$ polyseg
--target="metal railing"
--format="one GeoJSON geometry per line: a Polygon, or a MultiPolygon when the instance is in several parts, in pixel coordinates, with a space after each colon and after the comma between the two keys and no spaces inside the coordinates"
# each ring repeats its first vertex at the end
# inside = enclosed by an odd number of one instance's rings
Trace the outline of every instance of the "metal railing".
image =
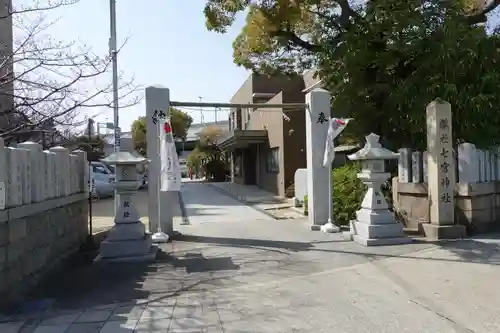
{"type": "Polygon", "coordinates": [[[239,184],[232,182],[231,177],[232,176],[226,175],[225,180],[225,187],[226,191],[236,198],[241,201],[246,201],[246,197],[242,186],[239,184]]]}

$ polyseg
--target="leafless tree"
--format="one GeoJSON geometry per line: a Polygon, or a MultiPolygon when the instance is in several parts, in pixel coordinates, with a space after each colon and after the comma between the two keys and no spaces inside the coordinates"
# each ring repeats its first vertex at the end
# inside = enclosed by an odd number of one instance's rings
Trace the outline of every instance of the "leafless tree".
{"type": "MultiPolygon", "coordinates": [[[[85,108],[95,108],[104,109],[112,106],[112,88],[111,79],[106,80],[101,77],[110,75],[111,67],[111,58],[109,54],[101,55],[95,54],[91,48],[80,42],[70,41],[58,41],[48,34],[47,29],[55,22],[49,22],[46,17],[47,11],[66,6],[73,5],[80,0],[49,0],[45,3],[34,0],[28,5],[13,6],[8,3],[12,0],[0,0],[0,136],[7,138],[15,136],[16,132],[34,130],[44,127],[56,127],[81,126],[82,116],[78,122],[76,118],[85,108]],[[7,33],[10,24],[16,32],[11,45],[12,33],[7,33]],[[2,2],[8,2],[2,7],[2,2]]],[[[120,77],[119,95],[121,108],[138,104],[137,87],[131,81],[120,77]]]]}

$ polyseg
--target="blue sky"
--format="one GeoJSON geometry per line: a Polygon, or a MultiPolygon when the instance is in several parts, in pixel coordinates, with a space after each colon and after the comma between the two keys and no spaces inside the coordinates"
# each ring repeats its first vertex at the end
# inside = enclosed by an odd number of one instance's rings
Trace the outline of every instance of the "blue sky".
{"type": "MultiPolygon", "coordinates": [[[[205,0],[149,0],[142,2],[127,0],[117,1],[118,41],[129,40],[119,55],[118,64],[119,70],[129,77],[134,76],[136,84],[143,86],[158,84],[170,88],[172,100],[183,101],[198,101],[198,96],[202,96],[204,101],[215,101],[224,102],[228,101],[244,81],[249,73],[233,64],[232,55],[232,42],[243,26],[244,17],[240,17],[236,25],[226,34],[222,35],[207,31],[204,24],[203,8],[205,0]]],[[[51,34],[57,39],[66,41],[81,40],[91,47],[97,54],[105,54],[108,48],[109,28],[109,0],[81,0],[80,3],[48,13],[50,19],[58,18],[58,22],[51,28],[51,34]]],[[[145,114],[145,106],[143,100],[140,105],[120,110],[120,125],[123,131],[128,130],[132,122],[140,116],[145,114]]],[[[112,110],[107,110],[97,117],[98,121],[112,120],[112,110]]],[[[214,120],[213,110],[208,109],[204,114],[204,121],[214,120]]],[[[200,121],[200,111],[189,111],[196,123],[200,121]]],[[[225,112],[217,118],[228,118],[225,112]]],[[[101,79],[111,80],[110,76],[101,79]]]]}

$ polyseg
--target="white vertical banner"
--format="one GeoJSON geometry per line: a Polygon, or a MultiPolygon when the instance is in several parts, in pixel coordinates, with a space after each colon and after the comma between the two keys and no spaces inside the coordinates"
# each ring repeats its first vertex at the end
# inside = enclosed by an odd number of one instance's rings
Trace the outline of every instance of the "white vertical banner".
{"type": "Polygon", "coordinates": [[[160,141],[160,191],[180,191],[181,187],[181,176],[179,160],[176,150],[175,142],[173,138],[172,131],[169,119],[163,119],[158,122],[161,127],[159,131],[160,141]]]}
{"type": "Polygon", "coordinates": [[[330,168],[335,156],[334,148],[335,148],[334,144],[334,140],[344,129],[347,125],[351,118],[346,119],[330,118],[329,120],[329,124],[325,146],[323,163],[323,167],[330,168]]]}

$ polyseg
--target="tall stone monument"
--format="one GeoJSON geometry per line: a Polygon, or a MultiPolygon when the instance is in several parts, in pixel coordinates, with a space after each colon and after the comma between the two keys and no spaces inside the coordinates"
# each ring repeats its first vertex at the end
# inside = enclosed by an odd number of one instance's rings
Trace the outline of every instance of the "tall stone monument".
{"type": "Polygon", "coordinates": [[[317,88],[306,94],[306,102],[310,108],[306,112],[306,134],[307,182],[308,208],[308,217],[311,224],[311,230],[320,230],[322,225],[327,223],[329,216],[329,205],[331,205],[328,194],[331,188],[329,173],[331,173],[331,169],[323,167],[324,150],[328,129],[328,121],[331,115],[331,108],[330,104],[331,98],[330,92],[317,88]]]}
{"type": "Polygon", "coordinates": [[[465,236],[466,232],[465,226],[456,224],[454,214],[455,208],[454,195],[456,183],[455,170],[455,159],[453,149],[453,141],[452,122],[451,105],[443,100],[437,99],[429,104],[426,109],[427,125],[427,161],[428,183],[429,215],[430,221],[422,225],[426,237],[430,239],[457,238],[465,236]]]}
{"type": "Polygon", "coordinates": [[[169,115],[170,94],[168,88],[157,86],[151,86],[146,88],[146,106],[147,144],[147,155],[150,161],[148,168],[148,186],[149,196],[148,203],[149,231],[153,233],[157,231],[160,224],[162,231],[171,237],[173,234],[173,224],[172,203],[177,201],[177,193],[173,192],[160,191],[159,175],[160,171],[159,128],[159,121],[169,115]]]}
{"type": "Polygon", "coordinates": [[[146,233],[145,226],[141,221],[133,199],[139,186],[137,179],[137,165],[144,162],[145,158],[139,157],[135,157],[128,152],[115,152],[101,161],[116,166],[116,191],[120,194],[119,199],[119,203],[114,222],[116,223],[109,232],[107,238],[101,243],[99,255],[95,261],[128,262],[134,262],[151,261],[155,259],[157,247],[152,244],[151,236],[146,233]]]}

